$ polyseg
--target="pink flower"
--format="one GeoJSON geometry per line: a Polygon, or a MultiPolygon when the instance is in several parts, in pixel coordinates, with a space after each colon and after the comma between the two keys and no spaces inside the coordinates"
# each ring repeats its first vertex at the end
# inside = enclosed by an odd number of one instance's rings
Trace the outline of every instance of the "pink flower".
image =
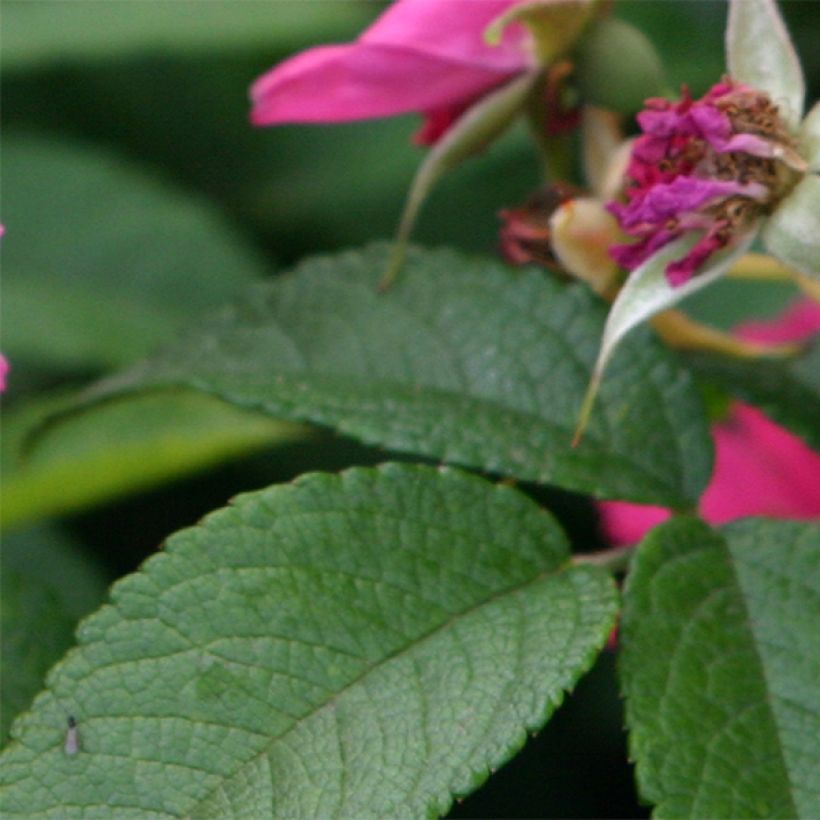
{"type": "Polygon", "coordinates": [[[289,123],[341,122],[419,112],[427,119],[417,139],[427,144],[433,143],[454,120],[477,99],[530,68],[535,62],[527,47],[528,35],[521,23],[507,26],[498,45],[488,45],[483,35],[489,24],[521,0],[397,0],[352,44],[318,46],[290,58],[259,78],[250,90],[253,104],[251,119],[256,126],[289,123]]]}
{"type": "Polygon", "coordinates": [[[670,261],[664,270],[669,284],[676,288],[690,280],[712,254],[724,248],[772,210],[797,183],[807,168],[795,151],[795,143],[776,106],[765,93],[725,79],[695,102],[684,88],[682,99],[677,104],[661,98],[647,100],[646,108],[637,118],[644,134],[636,141],[628,170],[627,204],[612,202],[609,207],[625,232],[637,239],[635,243],[611,247],[613,258],[622,266],[633,271],[663,247],[688,232],[697,231],[700,239],[681,258],[670,261]]]}
{"type": "MultiPolygon", "coordinates": [[[[713,426],[716,457],[712,479],[699,504],[699,512],[709,523],[720,524],[745,516],[762,515],[780,518],[811,520],[820,518],[820,455],[795,436],[754,408],[736,401],[727,419],[713,426]]],[[[820,331],[820,304],[806,300],[796,304],[777,321],[752,323],[737,329],[738,335],[750,341],[774,343],[809,339],[820,331]]],[[[671,513],[663,508],[620,502],[602,502],[599,506],[604,532],[614,544],[630,544],[640,540],[649,529],[670,517],[671,513]]]]}

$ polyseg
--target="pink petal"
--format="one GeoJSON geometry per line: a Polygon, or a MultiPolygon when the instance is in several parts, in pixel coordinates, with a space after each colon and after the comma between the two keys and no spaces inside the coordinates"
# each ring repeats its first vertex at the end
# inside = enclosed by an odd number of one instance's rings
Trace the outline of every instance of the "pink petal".
{"type": "Polygon", "coordinates": [[[615,545],[629,545],[634,544],[641,540],[650,529],[667,520],[671,517],[671,512],[665,508],[617,501],[608,501],[597,504],[601,519],[601,528],[608,541],[615,545]]]}
{"type": "Polygon", "coordinates": [[[764,343],[772,343],[795,342],[807,340],[820,332],[820,304],[810,299],[801,299],[796,302],[775,320],[751,322],[745,323],[734,330],[737,336],[748,341],[764,343]]]}
{"type": "Polygon", "coordinates": [[[642,239],[633,243],[610,246],[609,251],[611,257],[622,267],[628,270],[632,270],[640,265],[656,252],[681,234],[680,230],[669,230],[665,228],[660,228],[642,239]]]}
{"type": "Polygon", "coordinates": [[[359,38],[359,42],[412,50],[448,62],[469,65],[476,69],[489,69],[506,74],[519,73],[529,66],[525,43],[527,37],[524,27],[519,24],[507,27],[498,46],[489,46],[484,39],[484,33],[489,24],[511,7],[516,5],[522,0],[398,0],[359,38]]]}
{"type": "Polygon", "coordinates": [[[724,145],[731,135],[732,127],[729,117],[723,112],[709,104],[698,103],[686,114],[693,126],[690,133],[697,132],[717,150],[721,150],[720,146],[724,145]]]}
{"type": "Polygon", "coordinates": [[[754,198],[764,198],[768,193],[765,187],[755,182],[745,184],[731,180],[700,179],[695,177],[679,176],[669,183],[659,183],[650,188],[642,198],[633,200],[622,213],[621,225],[628,229],[643,223],[662,224],[689,211],[695,211],[713,199],[736,195],[754,198]]]}
{"type": "Polygon", "coordinates": [[[363,44],[327,46],[310,50],[282,64],[258,80],[251,89],[253,104],[251,119],[256,126],[283,123],[342,122],[458,106],[502,83],[512,75],[447,63],[439,59],[415,52],[363,44]]]}
{"type": "Polygon", "coordinates": [[[523,27],[512,26],[498,48],[484,44],[483,29],[500,13],[513,4],[513,0],[399,0],[354,44],[323,46],[311,49],[278,65],[255,82],[251,90],[253,105],[251,120],[256,126],[282,123],[341,122],[415,112],[427,112],[461,107],[527,68],[523,27]]]}
{"type": "Polygon", "coordinates": [[[713,253],[727,244],[728,238],[721,232],[722,225],[718,222],[713,229],[704,234],[686,256],[667,265],[665,272],[667,280],[672,287],[678,287],[689,281],[713,253]]]}
{"type": "Polygon", "coordinates": [[[701,501],[701,513],[709,522],[719,524],[742,516],[761,515],[783,518],[812,520],[820,517],[820,454],[813,451],[801,440],[770,420],[755,408],[738,403],[727,420],[715,426],[716,462],[713,478],[701,501]]]}
{"type": "Polygon", "coordinates": [[[720,153],[737,152],[743,152],[756,156],[770,158],[776,156],[778,152],[777,146],[768,140],[750,133],[740,133],[732,135],[732,126],[729,117],[722,111],[713,106],[700,103],[695,105],[687,115],[695,125],[701,136],[708,141],[715,151],[720,153]]]}

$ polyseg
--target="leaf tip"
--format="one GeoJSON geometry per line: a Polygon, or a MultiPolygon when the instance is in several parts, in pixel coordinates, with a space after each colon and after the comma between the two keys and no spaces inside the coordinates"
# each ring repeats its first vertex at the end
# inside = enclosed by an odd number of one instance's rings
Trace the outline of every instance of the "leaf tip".
{"type": "Polygon", "coordinates": [[[394,283],[402,267],[405,258],[406,242],[398,238],[393,246],[387,266],[378,283],[377,288],[377,293],[386,293],[394,283]]]}
{"type": "Polygon", "coordinates": [[[575,429],[571,443],[573,449],[578,447],[586,430],[597,395],[601,380],[601,374],[600,370],[596,370],[593,374],[586,392],[584,396],[578,416],[575,429]]]}

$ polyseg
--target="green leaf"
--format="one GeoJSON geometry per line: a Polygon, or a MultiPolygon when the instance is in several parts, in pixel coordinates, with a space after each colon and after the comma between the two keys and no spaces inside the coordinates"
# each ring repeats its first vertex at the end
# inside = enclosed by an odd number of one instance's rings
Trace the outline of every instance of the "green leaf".
{"type": "Polygon", "coordinates": [[[375,289],[390,247],[376,245],[364,251],[317,258],[302,265],[292,274],[252,289],[242,303],[224,311],[194,333],[129,372],[100,384],[87,401],[160,386],[186,385],[279,417],[330,425],[365,442],[603,496],[685,507],[698,498],[710,475],[711,443],[701,402],[690,379],[646,336],[637,336],[614,367],[586,440],[577,449],[570,446],[573,424],[592,365],[604,316],[603,306],[582,286],[563,288],[538,271],[513,271],[498,263],[441,251],[411,250],[400,280],[384,295],[375,289]]]}
{"type": "Polygon", "coordinates": [[[58,530],[42,526],[3,539],[3,548],[0,554],[0,609],[3,627],[2,662],[0,669],[0,745],[5,744],[12,719],[28,705],[35,694],[43,687],[45,673],[73,644],[73,634],[77,621],[101,603],[106,586],[100,572],[80,555],[76,545],[58,530]]]}
{"type": "Polygon", "coordinates": [[[12,728],[17,741],[3,755],[3,816],[105,811],[122,816],[372,817],[434,815],[446,811],[453,795],[471,791],[525,742],[526,733],[541,726],[605,641],[616,611],[616,595],[611,579],[595,567],[569,567],[567,542],[552,518],[519,492],[449,469],[388,465],[377,470],[356,469],[339,476],[312,474],[290,485],[241,496],[232,505],[168,540],[165,550],[112,589],[112,603],[81,625],[80,646],[49,675],[49,689],[12,728]],[[67,756],[62,745],[69,713],[77,718],[81,752],[67,756]]]}
{"type": "Polygon", "coordinates": [[[4,351],[13,359],[36,359],[54,366],[104,366],[122,364],[149,352],[204,309],[225,303],[241,286],[266,273],[266,267],[240,236],[207,204],[156,179],[148,172],[97,149],[50,137],[4,134],[2,160],[4,209],[2,326],[4,351]]]}
{"type": "Polygon", "coordinates": [[[726,32],[726,51],[728,72],[733,79],[765,92],[778,104],[781,114],[795,131],[802,115],[805,95],[805,83],[801,66],[787,30],[774,0],[731,0],[726,32]]]}
{"type": "Polygon", "coordinates": [[[784,360],[747,360],[708,354],[688,354],[685,360],[696,374],[718,387],[747,402],[757,406],[774,420],[791,430],[816,449],[820,449],[820,344],[816,343],[798,357],[784,360]]]}
{"type": "Polygon", "coordinates": [[[820,175],[808,174],[780,204],[770,218],[766,222],[761,236],[767,249],[786,265],[815,278],[820,278],[820,175]]]}
{"type": "Polygon", "coordinates": [[[657,529],[639,546],[624,594],[621,677],[626,698],[631,754],[637,762],[638,785],[644,798],[656,805],[657,816],[694,817],[815,817],[820,815],[820,664],[820,529],[810,524],[749,519],[714,532],[698,520],[677,519],[657,529]]]}
{"type": "Polygon", "coordinates": [[[52,397],[10,410],[3,420],[2,454],[3,498],[0,520],[4,528],[49,516],[69,513],[209,467],[222,461],[309,435],[309,429],[229,406],[209,396],[181,391],[164,392],[156,395],[138,396],[94,408],[85,414],[68,418],[58,429],[41,431],[35,447],[27,450],[28,436],[43,423],[44,418],[70,400],[52,397]]]}
{"type": "Polygon", "coordinates": [[[39,0],[35,2],[11,2],[4,7],[2,69],[28,69],[67,58],[77,60],[99,59],[132,54],[207,53],[253,48],[266,50],[271,54],[294,47],[296,42],[307,43],[352,36],[373,17],[364,3],[277,3],[228,0],[176,0],[172,3],[100,3],[95,0],[39,0]]]}

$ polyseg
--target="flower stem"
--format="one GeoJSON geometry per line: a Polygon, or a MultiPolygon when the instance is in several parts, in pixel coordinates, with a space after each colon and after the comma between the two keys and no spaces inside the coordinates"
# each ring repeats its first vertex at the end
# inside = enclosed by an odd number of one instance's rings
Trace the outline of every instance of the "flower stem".
{"type": "Polygon", "coordinates": [[[582,554],[577,554],[572,557],[572,564],[576,566],[585,565],[599,566],[614,573],[618,573],[626,571],[630,561],[636,545],[629,546],[621,546],[592,553],[582,554]]]}

